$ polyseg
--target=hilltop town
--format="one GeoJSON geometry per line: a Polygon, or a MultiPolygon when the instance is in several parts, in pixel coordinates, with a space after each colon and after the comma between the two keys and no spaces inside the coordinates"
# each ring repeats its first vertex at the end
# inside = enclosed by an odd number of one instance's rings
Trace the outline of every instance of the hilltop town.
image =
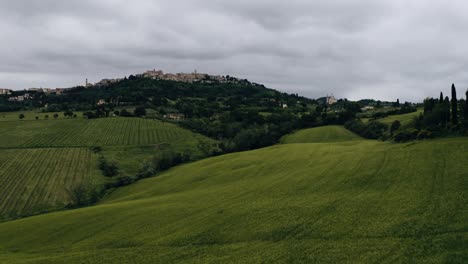
{"type": "MultiPolygon", "coordinates": [[[[156,80],[162,80],[182,82],[191,83],[199,82],[208,83],[215,83],[213,82],[222,83],[228,83],[226,82],[237,83],[242,82],[244,83],[249,81],[232,77],[228,75],[224,76],[220,75],[210,75],[206,73],[199,73],[195,70],[194,72],[190,73],[175,73],[177,74],[169,73],[165,73],[161,70],[153,69],[140,74],[136,74],[135,76],[131,75],[127,78],[148,78],[156,80]]],[[[94,84],[86,83],[86,87],[95,86],[103,86],[118,82],[123,80],[126,78],[119,78],[115,79],[104,79],[94,84]]]]}
{"type": "MultiPolygon", "coordinates": [[[[181,82],[190,83],[194,83],[198,82],[203,83],[238,83],[258,85],[257,83],[251,83],[245,79],[239,79],[228,75],[224,76],[220,75],[210,75],[206,73],[198,73],[196,70],[191,73],[165,73],[161,70],[154,69],[138,74],[129,76],[128,79],[137,78],[147,78],[155,80],[161,80],[181,82]]],[[[39,93],[60,95],[67,89],[74,88],[72,87],[68,88],[30,88],[18,91],[13,91],[12,89],[2,88],[0,90],[0,95],[8,96],[8,100],[12,102],[20,102],[31,98],[31,93],[39,93]]],[[[93,84],[86,79],[84,85],[78,85],[74,87],[84,87],[88,88],[93,87],[101,87],[116,83],[127,79],[127,77],[122,78],[116,78],[112,79],[108,78],[103,79],[93,84]]]]}

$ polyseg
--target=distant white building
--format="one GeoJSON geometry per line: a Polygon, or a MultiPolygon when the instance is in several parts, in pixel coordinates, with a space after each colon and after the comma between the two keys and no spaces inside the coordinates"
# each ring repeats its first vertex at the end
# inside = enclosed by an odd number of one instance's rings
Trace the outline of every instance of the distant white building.
{"type": "Polygon", "coordinates": [[[3,88],[0,88],[0,95],[7,95],[11,94],[12,90],[3,88]]]}
{"type": "Polygon", "coordinates": [[[326,103],[327,105],[331,105],[337,103],[338,100],[332,95],[331,96],[327,96],[326,99],[326,103]]]}
{"type": "Polygon", "coordinates": [[[372,106],[366,106],[360,109],[363,111],[369,111],[374,109],[374,107],[372,106]]]}

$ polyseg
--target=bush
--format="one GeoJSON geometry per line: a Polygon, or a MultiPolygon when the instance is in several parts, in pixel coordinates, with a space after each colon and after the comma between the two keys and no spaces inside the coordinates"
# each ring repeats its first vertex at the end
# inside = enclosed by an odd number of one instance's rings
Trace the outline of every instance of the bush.
{"type": "Polygon", "coordinates": [[[401,125],[400,121],[399,120],[395,120],[395,122],[394,120],[390,128],[390,134],[392,134],[392,136],[394,132],[400,129],[401,125]]]}
{"type": "Polygon", "coordinates": [[[120,116],[125,117],[133,117],[134,115],[126,110],[127,109],[123,109],[122,111],[121,109],[120,116]]]}
{"type": "Polygon", "coordinates": [[[121,187],[129,185],[133,183],[134,181],[134,179],[127,175],[121,175],[117,177],[115,182],[114,183],[114,187],[121,187]]]}
{"type": "Polygon", "coordinates": [[[73,118],[74,113],[71,111],[68,110],[64,112],[64,116],[67,117],[71,118],[72,116],[73,118]]]}
{"type": "Polygon", "coordinates": [[[345,128],[346,128],[365,138],[372,139],[383,139],[385,133],[388,129],[388,125],[375,121],[370,121],[369,123],[365,124],[360,120],[355,119],[357,120],[352,120],[345,123],[345,128]]]}
{"type": "Polygon", "coordinates": [[[147,163],[145,163],[141,169],[140,169],[138,174],[136,176],[137,180],[138,180],[142,179],[147,178],[152,176],[157,173],[156,172],[155,168],[152,167],[151,164],[147,163]]]}
{"type": "Polygon", "coordinates": [[[99,188],[96,187],[90,184],[86,184],[82,182],[82,183],[79,184],[67,189],[68,194],[70,198],[71,202],[70,206],[73,207],[78,207],[92,204],[97,202],[99,199],[102,193],[99,188]]]}
{"type": "Polygon", "coordinates": [[[427,139],[432,137],[432,133],[430,131],[426,130],[423,130],[419,131],[419,132],[417,136],[417,139],[421,140],[422,139],[427,139]]]}
{"type": "Polygon", "coordinates": [[[99,161],[99,168],[102,172],[104,176],[108,177],[112,177],[118,175],[119,171],[116,162],[108,162],[103,158],[102,157],[99,161]]]}
{"type": "Polygon", "coordinates": [[[176,153],[171,151],[163,151],[160,157],[157,157],[153,158],[153,167],[155,171],[163,171],[175,166],[181,164],[190,160],[190,156],[189,153],[185,153],[185,155],[180,153],[176,153]]]}
{"type": "Polygon", "coordinates": [[[92,152],[93,151],[95,153],[100,153],[102,151],[102,147],[98,146],[94,146],[90,148],[92,152]]]}
{"type": "Polygon", "coordinates": [[[136,107],[134,111],[134,115],[137,116],[145,116],[146,114],[146,109],[143,107],[136,107]]]}
{"type": "Polygon", "coordinates": [[[408,130],[398,131],[394,136],[394,140],[397,142],[404,142],[417,139],[419,131],[416,129],[406,129],[408,130]]]}
{"type": "Polygon", "coordinates": [[[97,117],[96,113],[90,111],[86,111],[88,112],[83,113],[83,116],[87,118],[87,119],[91,119],[98,118],[98,115],[97,117]]]}

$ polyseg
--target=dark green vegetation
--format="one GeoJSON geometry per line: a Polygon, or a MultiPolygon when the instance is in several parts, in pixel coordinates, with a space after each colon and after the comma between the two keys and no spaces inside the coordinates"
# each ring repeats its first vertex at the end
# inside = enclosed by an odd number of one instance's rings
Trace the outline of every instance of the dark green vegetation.
{"type": "Polygon", "coordinates": [[[355,263],[464,263],[468,257],[468,209],[466,205],[468,190],[468,141],[464,138],[426,140],[420,143],[398,144],[358,140],[335,143],[284,144],[253,151],[225,155],[174,168],[158,177],[143,180],[135,184],[118,189],[96,206],[68,211],[47,214],[0,224],[0,262],[11,263],[263,263],[336,263],[340,262],[355,263]]]}
{"type": "Polygon", "coordinates": [[[444,99],[443,93],[441,91],[439,99],[433,98],[427,98],[424,102],[424,110],[422,115],[414,121],[416,129],[425,129],[436,136],[464,134],[468,131],[468,108],[467,104],[468,98],[468,90],[466,93],[466,98],[458,100],[457,97],[455,85],[452,85],[451,94],[451,100],[447,95],[444,99]]]}
{"type": "Polygon", "coordinates": [[[466,93],[466,99],[457,100],[456,89],[452,84],[452,95],[451,100],[448,96],[444,97],[441,91],[439,99],[431,98],[425,99],[422,109],[419,111],[405,114],[389,116],[381,119],[374,119],[368,120],[354,119],[346,122],[344,127],[366,138],[386,140],[391,139],[397,142],[405,142],[415,140],[448,136],[464,136],[468,135],[468,108],[467,104],[468,94],[468,90],[466,93]]]}
{"type": "MultiPolygon", "coordinates": [[[[95,202],[112,188],[130,184],[142,178],[153,176],[163,169],[161,163],[165,169],[181,163],[196,160],[210,155],[217,149],[215,141],[181,128],[173,124],[161,121],[118,117],[95,119],[74,118],[42,119],[37,120],[29,119],[11,121],[10,116],[18,116],[18,112],[2,114],[7,121],[0,122],[0,220],[15,218],[68,207],[84,206],[95,202]]],[[[37,113],[30,111],[24,116],[32,116],[37,113]]]]}

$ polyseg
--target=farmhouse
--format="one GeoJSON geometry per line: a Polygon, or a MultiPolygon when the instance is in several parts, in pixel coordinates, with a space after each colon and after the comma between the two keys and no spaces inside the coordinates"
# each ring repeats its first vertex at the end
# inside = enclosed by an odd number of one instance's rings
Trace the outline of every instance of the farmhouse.
{"type": "Polygon", "coordinates": [[[184,114],[178,113],[170,113],[170,114],[163,116],[166,118],[174,120],[180,120],[184,119],[184,114]]]}
{"type": "Polygon", "coordinates": [[[374,109],[374,107],[372,106],[366,106],[360,109],[363,111],[369,111],[374,109]]]}

